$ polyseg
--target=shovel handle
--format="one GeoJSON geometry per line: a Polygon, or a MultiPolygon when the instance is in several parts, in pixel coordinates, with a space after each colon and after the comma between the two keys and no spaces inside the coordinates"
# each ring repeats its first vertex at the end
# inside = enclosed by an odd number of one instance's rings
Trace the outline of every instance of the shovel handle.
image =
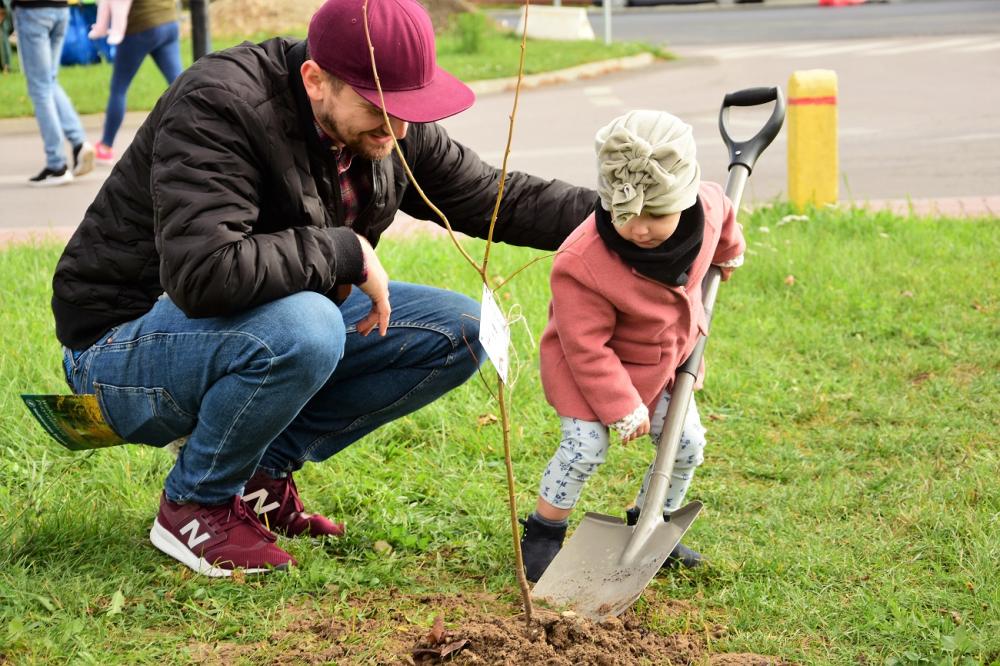
{"type": "Polygon", "coordinates": [[[785,115],[785,101],[780,87],[756,87],[729,93],[724,98],[719,117],[719,129],[730,156],[730,169],[737,164],[744,166],[750,172],[762,152],[769,146],[782,127],[785,115]],[[734,106],[750,107],[775,102],[770,118],[756,135],[745,141],[735,141],[729,133],[728,124],[729,109],[734,106]]]}
{"type": "MultiPolygon", "coordinates": [[[[719,126],[722,137],[729,150],[731,159],[725,193],[738,212],[744,187],[758,157],[770,144],[781,129],[785,114],[785,103],[780,87],[746,89],[725,95],[720,113],[719,126]],[[757,106],[772,102],[776,103],[771,115],[760,131],[747,141],[737,142],[732,139],[727,129],[728,113],[730,106],[757,106]]],[[[702,334],[686,361],[678,368],[663,427],[657,445],[657,451],[643,508],[630,540],[620,559],[620,564],[625,567],[633,563],[661,520],[660,511],[665,499],[688,408],[708,337],[702,334]]],[[[702,301],[707,323],[711,322],[713,309],[721,279],[721,269],[711,265],[702,282],[702,301]]]]}
{"type": "MultiPolygon", "coordinates": [[[[731,201],[735,210],[739,210],[744,187],[760,154],[770,145],[782,127],[785,116],[785,105],[782,90],[778,86],[750,88],[727,94],[724,98],[719,120],[720,132],[730,152],[729,175],[726,186],[726,195],[731,201]],[[772,102],[776,103],[770,117],[756,135],[744,142],[734,142],[727,130],[728,111],[731,106],[758,106],[772,102]]],[[[711,323],[714,306],[721,278],[721,269],[712,265],[702,281],[702,297],[707,326],[711,323]]],[[[708,337],[701,336],[690,356],[677,370],[677,377],[684,373],[696,378],[708,337]]]]}
{"type": "MultiPolygon", "coordinates": [[[[706,323],[709,326],[712,318],[712,312],[721,280],[721,268],[712,265],[702,283],[703,297],[702,301],[705,313],[706,323]]],[[[707,335],[701,335],[694,349],[687,359],[677,370],[677,374],[686,373],[696,378],[699,370],[707,339],[707,335]]]]}

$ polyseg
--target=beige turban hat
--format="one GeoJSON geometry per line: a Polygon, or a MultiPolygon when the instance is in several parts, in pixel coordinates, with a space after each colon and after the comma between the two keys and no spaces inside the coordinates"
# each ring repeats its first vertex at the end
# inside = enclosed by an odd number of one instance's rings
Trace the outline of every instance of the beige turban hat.
{"type": "Polygon", "coordinates": [[[700,181],[700,168],[696,160],[696,149],[691,126],[670,114],[658,111],[636,110],[615,119],[597,132],[595,139],[598,165],[598,188],[604,209],[610,212],[613,223],[619,227],[644,210],[652,215],[664,215],[685,210],[695,203],[700,181]]]}

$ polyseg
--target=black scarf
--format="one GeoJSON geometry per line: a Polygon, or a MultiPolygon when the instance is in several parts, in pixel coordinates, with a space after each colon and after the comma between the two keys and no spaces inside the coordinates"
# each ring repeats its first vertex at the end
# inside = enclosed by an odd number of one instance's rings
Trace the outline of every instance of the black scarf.
{"type": "Polygon", "coordinates": [[[676,231],[663,243],[653,248],[642,248],[621,237],[612,223],[610,215],[599,203],[595,211],[596,227],[606,246],[617,254],[628,265],[642,275],[669,286],[682,286],[688,282],[688,273],[701,248],[704,230],[704,212],[698,198],[695,204],[682,212],[676,231]]]}

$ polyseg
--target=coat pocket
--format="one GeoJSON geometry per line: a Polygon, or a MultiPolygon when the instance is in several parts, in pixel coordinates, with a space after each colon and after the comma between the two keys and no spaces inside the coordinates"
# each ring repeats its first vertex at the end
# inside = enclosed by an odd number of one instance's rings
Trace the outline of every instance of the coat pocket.
{"type": "Polygon", "coordinates": [[[94,386],[102,413],[109,426],[126,441],[157,446],[163,446],[176,439],[191,434],[196,424],[196,417],[182,410],[165,388],[123,387],[94,382],[94,386]]]}
{"type": "Polygon", "coordinates": [[[662,350],[660,344],[644,343],[618,339],[609,341],[608,345],[623,363],[631,364],[646,365],[656,364],[660,362],[662,355],[662,350]]]}

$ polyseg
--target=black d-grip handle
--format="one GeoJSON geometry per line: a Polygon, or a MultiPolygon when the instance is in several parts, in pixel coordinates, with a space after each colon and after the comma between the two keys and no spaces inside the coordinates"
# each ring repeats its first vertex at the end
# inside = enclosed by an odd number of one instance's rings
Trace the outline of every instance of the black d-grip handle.
{"type": "Polygon", "coordinates": [[[719,118],[719,129],[730,155],[729,169],[738,164],[743,166],[750,172],[761,153],[770,145],[781,129],[785,115],[785,102],[780,87],[756,87],[742,90],[727,94],[724,99],[719,118]],[[727,125],[729,109],[733,106],[758,106],[773,102],[775,103],[770,117],[760,131],[747,141],[737,142],[732,139],[728,131],[727,125]]]}
{"type": "Polygon", "coordinates": [[[736,106],[759,106],[776,100],[781,91],[775,87],[756,87],[738,91],[725,95],[723,103],[723,107],[736,106]]]}

